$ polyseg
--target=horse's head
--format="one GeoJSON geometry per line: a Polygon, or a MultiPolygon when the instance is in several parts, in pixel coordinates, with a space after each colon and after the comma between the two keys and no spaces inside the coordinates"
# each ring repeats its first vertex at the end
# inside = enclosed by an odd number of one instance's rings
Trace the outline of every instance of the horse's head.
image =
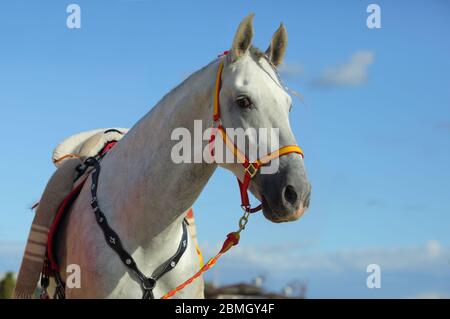
{"type": "MultiPolygon", "coordinates": [[[[263,53],[251,45],[253,34],[253,14],[243,20],[239,26],[234,39],[231,50],[226,59],[222,75],[222,84],[219,98],[221,107],[220,116],[224,128],[241,128],[246,131],[244,151],[248,157],[253,157],[249,153],[252,145],[258,144],[258,153],[263,148],[269,151],[274,151],[283,146],[296,144],[295,138],[291,130],[289,120],[289,112],[291,108],[291,98],[284,88],[278,76],[277,69],[283,59],[287,43],[287,33],[283,25],[276,31],[266,52],[263,53]],[[271,137],[271,131],[277,133],[274,129],[278,129],[278,139],[262,138],[261,133],[265,129],[271,137]]],[[[250,183],[249,189],[262,203],[265,217],[274,222],[292,221],[298,219],[309,205],[311,187],[306,175],[303,159],[299,154],[292,153],[272,160],[269,166],[259,170],[250,183]]],[[[233,172],[242,180],[242,167],[239,163],[221,165],[233,172]]],[[[259,159],[262,154],[257,154],[259,159]]]]}

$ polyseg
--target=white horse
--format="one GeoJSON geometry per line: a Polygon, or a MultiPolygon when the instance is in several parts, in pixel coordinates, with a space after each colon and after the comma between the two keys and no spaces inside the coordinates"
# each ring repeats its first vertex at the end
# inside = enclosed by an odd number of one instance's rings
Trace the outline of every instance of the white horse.
{"type": "MultiPolygon", "coordinates": [[[[216,76],[220,60],[216,59],[192,75],[169,93],[129,131],[126,135],[102,160],[98,189],[98,202],[110,225],[118,234],[124,247],[132,256],[143,273],[149,275],[176,252],[182,233],[182,221],[185,211],[192,206],[218,165],[204,162],[199,164],[189,163],[175,164],[171,159],[171,151],[174,143],[171,139],[171,132],[176,128],[183,127],[193,132],[194,120],[202,120],[207,127],[212,123],[216,76]]],[[[288,116],[292,100],[278,80],[276,68],[282,61],[287,43],[287,33],[282,24],[275,34],[265,55],[251,45],[253,34],[253,14],[241,21],[234,39],[231,50],[224,62],[220,95],[221,111],[221,120],[224,127],[259,128],[279,128],[280,145],[295,145],[295,139],[291,131],[288,116]]],[[[127,269],[114,250],[108,246],[91,207],[91,178],[89,178],[66,219],[60,233],[58,256],[62,269],[71,264],[79,265],[81,270],[81,288],[66,288],[66,298],[142,298],[142,289],[134,274],[127,269]]],[[[302,158],[296,154],[289,154],[279,159],[279,170],[274,174],[258,174],[251,180],[250,191],[262,201],[264,217],[274,222],[292,221],[298,219],[309,205],[310,185],[307,179],[302,158]]],[[[153,291],[155,298],[160,297],[194,274],[199,268],[199,262],[193,241],[189,239],[187,250],[173,270],[158,280],[153,291]]],[[[204,286],[201,277],[175,296],[182,298],[202,298],[204,286]]],[[[242,166],[237,164],[218,164],[242,179],[242,166]]],[[[62,270],[61,275],[64,281],[67,275],[62,270]]]]}

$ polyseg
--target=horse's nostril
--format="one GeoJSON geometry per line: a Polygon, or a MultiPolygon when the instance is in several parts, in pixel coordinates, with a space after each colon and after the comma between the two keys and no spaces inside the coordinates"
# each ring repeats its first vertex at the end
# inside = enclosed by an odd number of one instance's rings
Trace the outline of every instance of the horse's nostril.
{"type": "Polygon", "coordinates": [[[297,197],[298,199],[297,193],[292,185],[287,185],[284,191],[284,199],[289,203],[292,205],[294,205],[297,201],[297,197]]]}

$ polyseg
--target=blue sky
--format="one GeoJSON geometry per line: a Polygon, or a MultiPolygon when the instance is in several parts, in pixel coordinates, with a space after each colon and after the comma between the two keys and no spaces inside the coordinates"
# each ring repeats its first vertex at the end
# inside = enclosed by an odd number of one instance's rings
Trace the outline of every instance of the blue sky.
{"type": "MultiPolygon", "coordinates": [[[[271,224],[261,216],[253,216],[241,242],[242,247],[219,264],[208,278],[223,283],[250,279],[261,272],[267,275],[268,284],[275,290],[294,278],[306,281],[310,297],[385,297],[450,296],[450,44],[447,40],[450,29],[450,4],[445,1],[377,1],[381,8],[382,29],[367,29],[366,22],[368,1],[349,1],[340,4],[330,1],[262,1],[192,2],[118,0],[114,1],[3,1],[0,7],[0,119],[4,135],[0,169],[0,271],[16,270],[33,215],[28,208],[40,195],[54,168],[50,158],[54,146],[68,135],[99,127],[130,127],[166,93],[191,73],[209,62],[230,46],[238,22],[250,12],[256,13],[254,44],[264,50],[281,20],[285,23],[290,38],[282,76],[290,88],[301,93],[303,100],[295,97],[291,120],[293,130],[306,155],[307,170],[313,186],[311,208],[299,222],[279,225],[271,224]],[[366,266],[371,263],[381,264],[383,286],[379,289],[368,289],[365,284],[366,266]],[[75,2],[81,6],[81,29],[66,28],[66,6],[75,2]]],[[[234,229],[240,213],[238,189],[230,173],[218,170],[194,206],[201,243],[209,255],[228,232],[234,229]]]]}

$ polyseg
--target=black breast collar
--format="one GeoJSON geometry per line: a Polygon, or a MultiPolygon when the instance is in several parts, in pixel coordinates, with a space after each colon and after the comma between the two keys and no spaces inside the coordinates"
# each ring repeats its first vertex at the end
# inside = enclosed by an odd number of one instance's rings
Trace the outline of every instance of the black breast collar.
{"type": "Polygon", "coordinates": [[[94,168],[92,172],[92,176],[91,195],[92,195],[91,206],[93,208],[97,222],[104,234],[105,239],[108,245],[116,252],[123,263],[135,276],[140,282],[143,293],[142,299],[154,299],[153,290],[156,285],[157,280],[173,269],[178,263],[187,248],[188,240],[188,233],[185,219],[182,224],[183,233],[176,253],[155,270],[151,276],[147,277],[140,271],[134,259],[124,248],[118,235],[109,225],[105,216],[99,207],[97,195],[98,181],[101,168],[99,161],[96,159],[92,161],[94,168]]]}
{"type": "MultiPolygon", "coordinates": [[[[117,233],[110,227],[104,214],[99,207],[97,195],[98,181],[101,168],[100,161],[107,152],[103,152],[94,157],[87,158],[81,166],[77,168],[78,174],[77,179],[83,175],[87,171],[89,167],[93,167],[91,174],[92,183],[91,190],[92,199],[90,204],[94,211],[96,220],[98,224],[103,232],[106,242],[117,254],[125,266],[133,273],[135,277],[140,283],[143,294],[142,299],[154,299],[153,289],[155,288],[158,279],[159,279],[173,269],[177,265],[187,248],[188,242],[187,220],[183,219],[182,226],[183,231],[181,239],[176,252],[153,272],[151,276],[147,277],[138,267],[134,259],[125,249],[117,233]]],[[[56,283],[56,288],[54,297],[60,299],[65,299],[65,285],[58,271],[54,271],[54,275],[56,283]]],[[[41,284],[45,296],[48,296],[47,292],[48,282],[48,274],[41,277],[41,284]]],[[[66,211],[70,208],[70,205],[67,206],[66,211]]],[[[57,265],[57,259],[53,260],[57,265]]]]}

